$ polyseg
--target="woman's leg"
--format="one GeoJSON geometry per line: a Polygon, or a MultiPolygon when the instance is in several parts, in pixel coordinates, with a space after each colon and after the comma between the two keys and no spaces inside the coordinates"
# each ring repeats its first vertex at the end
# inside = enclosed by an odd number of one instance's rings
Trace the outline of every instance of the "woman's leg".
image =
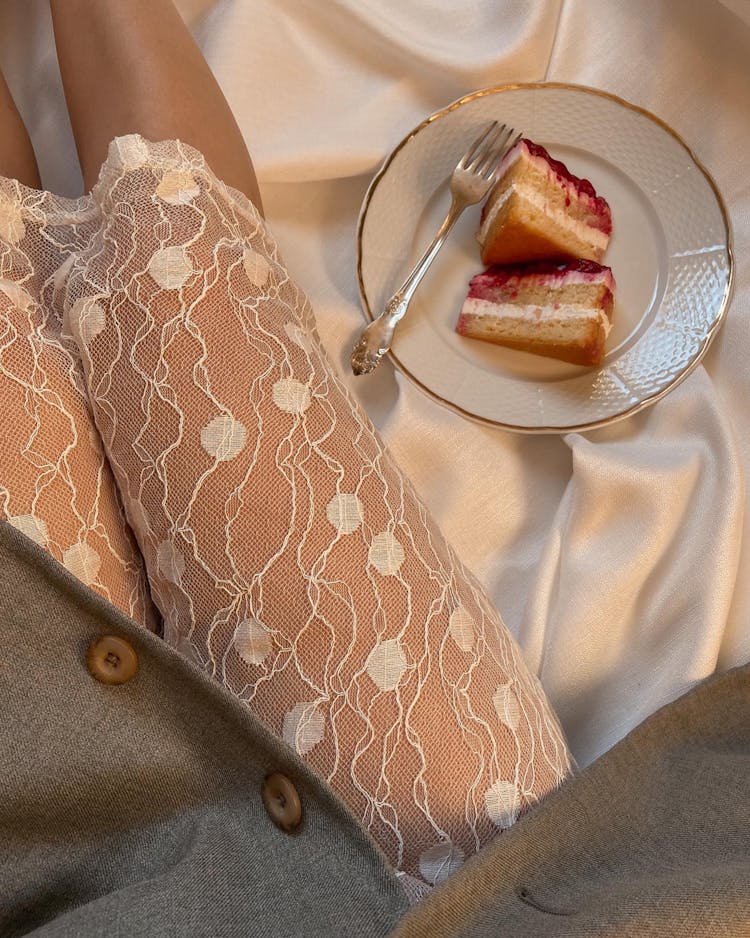
{"type": "Polygon", "coordinates": [[[450,549],[362,412],[341,385],[317,337],[309,305],[284,268],[274,241],[250,204],[229,192],[191,148],[164,139],[173,136],[203,148],[210,166],[238,189],[237,169],[250,164],[202,77],[207,73],[166,0],[52,0],[68,93],[88,181],[111,136],[134,131],[163,142],[152,146],[133,134],[118,140],[97,187],[104,229],[76,259],[68,280],[67,315],[79,348],[93,412],[147,565],[154,597],[164,617],[166,640],[181,648],[233,692],[308,761],[357,814],[400,871],[430,884],[439,880],[564,778],[571,766],[557,721],[496,611],[450,549]]]}
{"type": "Polygon", "coordinates": [[[79,346],[94,414],[148,569],[153,594],[165,621],[164,635],[240,698],[324,778],[364,824],[400,871],[422,882],[414,891],[438,881],[563,779],[571,767],[555,716],[490,602],[457,559],[361,411],[341,385],[316,335],[310,308],[279,260],[277,248],[248,202],[233,198],[190,148],[170,142],[149,146],[133,135],[119,140],[98,187],[104,230],[76,260],[68,285],[69,322],[79,346]]]}
{"type": "Polygon", "coordinates": [[[107,153],[109,142],[116,136],[137,133],[150,140],[179,139],[199,149],[220,179],[247,195],[260,211],[261,201],[252,163],[238,126],[214,76],[171,0],[51,0],[56,47],[70,116],[86,188],[92,187],[107,153]]]}
{"type": "Polygon", "coordinates": [[[0,519],[22,531],[94,590],[141,623],[155,630],[158,622],[149,596],[143,563],[125,520],[112,476],[87,403],[79,360],[62,340],[54,274],[67,259],[71,248],[93,232],[85,204],[79,212],[76,204],[39,191],[39,173],[29,137],[4,80],[0,74],[0,399],[4,411],[0,426],[0,519]]]}
{"type": "Polygon", "coordinates": [[[15,179],[29,187],[39,188],[41,184],[34,152],[25,126],[13,100],[4,77],[0,73],[0,175],[11,179],[15,179]]]}

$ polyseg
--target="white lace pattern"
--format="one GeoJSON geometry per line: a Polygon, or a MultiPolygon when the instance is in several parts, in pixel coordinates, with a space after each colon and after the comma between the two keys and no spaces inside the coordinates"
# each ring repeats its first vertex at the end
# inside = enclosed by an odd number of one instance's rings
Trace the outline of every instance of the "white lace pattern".
{"type": "MultiPolygon", "coordinates": [[[[417,896],[446,876],[565,778],[572,767],[559,725],[536,679],[527,671],[516,644],[477,582],[463,568],[361,411],[338,379],[318,339],[309,303],[287,274],[272,236],[248,200],[216,179],[198,152],[176,141],[154,144],[135,136],[116,139],[93,194],[76,208],[91,217],[84,237],[71,227],[72,259],[64,271],[64,330],[79,351],[88,401],[164,622],[164,638],[224,684],[309,763],[355,813],[417,896]]],[[[122,586],[109,596],[133,616],[122,586]]],[[[88,427],[85,399],[73,423],[88,427]]],[[[110,535],[119,520],[107,519],[110,535]]]]}

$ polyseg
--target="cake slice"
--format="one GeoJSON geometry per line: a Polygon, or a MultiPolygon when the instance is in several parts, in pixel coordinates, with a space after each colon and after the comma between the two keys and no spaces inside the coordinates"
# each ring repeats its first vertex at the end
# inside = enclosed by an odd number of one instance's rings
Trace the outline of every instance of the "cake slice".
{"type": "Polygon", "coordinates": [[[596,366],[603,360],[605,342],[611,328],[615,284],[611,269],[589,260],[547,259],[512,265],[495,265],[472,278],[455,330],[461,335],[581,365],[596,366]]]}
{"type": "Polygon", "coordinates": [[[523,138],[505,156],[498,171],[499,177],[483,208],[478,238],[483,264],[512,263],[538,258],[567,256],[600,262],[610,239],[613,224],[610,209],[605,199],[597,195],[591,183],[570,173],[563,163],[552,158],[543,147],[523,138]]]}

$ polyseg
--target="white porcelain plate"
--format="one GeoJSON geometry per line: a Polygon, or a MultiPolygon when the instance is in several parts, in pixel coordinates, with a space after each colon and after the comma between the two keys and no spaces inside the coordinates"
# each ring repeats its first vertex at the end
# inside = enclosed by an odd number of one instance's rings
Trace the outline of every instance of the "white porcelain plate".
{"type": "Polygon", "coordinates": [[[449,206],[448,177],[468,145],[491,118],[509,124],[544,146],[576,175],[589,179],[612,208],[614,232],[603,262],[612,268],[617,284],[613,326],[602,368],[588,369],[462,337],[453,330],[471,277],[483,269],[475,239],[481,206],[467,208],[418,290],[404,321],[399,325],[391,355],[396,366],[430,396],[472,419],[523,432],[555,432],[590,429],[630,415],[664,396],[700,361],[722,322],[729,296],[732,265],[728,219],[716,185],[679,137],[654,115],[603,92],[569,85],[542,84],[500,87],[477,92],[430,116],[396,147],[373,180],[362,207],[358,232],[358,273],[362,304],[368,318],[378,315],[435,234],[449,206]]]}

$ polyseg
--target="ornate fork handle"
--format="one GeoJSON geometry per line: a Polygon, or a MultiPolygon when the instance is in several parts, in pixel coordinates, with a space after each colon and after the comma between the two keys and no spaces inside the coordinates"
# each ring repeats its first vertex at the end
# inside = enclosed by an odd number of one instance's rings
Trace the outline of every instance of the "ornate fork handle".
{"type": "Polygon", "coordinates": [[[469,203],[453,195],[449,211],[435,237],[402,285],[386,304],[384,312],[370,323],[364,330],[351,355],[351,364],[354,374],[360,375],[372,372],[391,347],[396,324],[404,317],[415,291],[457,220],[469,203]]]}
{"type": "MultiPolygon", "coordinates": [[[[516,132],[510,127],[493,120],[480,136],[475,140],[456,166],[450,177],[451,207],[434,239],[403,284],[387,304],[384,312],[366,327],[351,355],[352,370],[358,375],[371,372],[390,348],[393,340],[395,326],[405,315],[414,292],[456,221],[466,207],[479,202],[486,196],[492,186],[502,158],[509,148],[510,138],[516,132]]],[[[514,143],[520,139],[520,133],[514,143]]]]}

